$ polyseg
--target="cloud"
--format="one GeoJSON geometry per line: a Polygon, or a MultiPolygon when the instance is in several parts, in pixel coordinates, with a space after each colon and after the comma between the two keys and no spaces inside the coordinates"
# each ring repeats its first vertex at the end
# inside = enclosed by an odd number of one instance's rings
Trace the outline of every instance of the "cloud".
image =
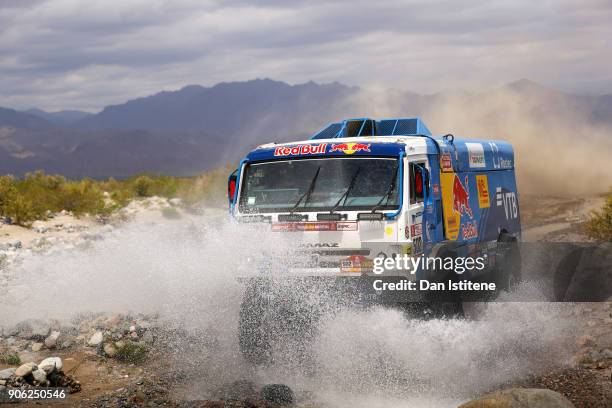
{"type": "Polygon", "coordinates": [[[608,40],[612,35],[612,6],[606,1],[585,3],[577,0],[556,2],[500,1],[351,1],[321,2],[265,0],[258,1],[140,0],[94,0],[85,2],[76,0],[5,1],[0,4],[0,106],[26,107],[37,106],[49,109],[74,108],[92,110],[164,89],[174,89],[190,83],[211,84],[221,81],[269,77],[294,83],[312,80],[327,82],[336,80],[353,85],[408,89],[419,92],[436,92],[449,88],[481,88],[525,77],[568,90],[599,93],[612,91],[612,54],[608,40]]]}

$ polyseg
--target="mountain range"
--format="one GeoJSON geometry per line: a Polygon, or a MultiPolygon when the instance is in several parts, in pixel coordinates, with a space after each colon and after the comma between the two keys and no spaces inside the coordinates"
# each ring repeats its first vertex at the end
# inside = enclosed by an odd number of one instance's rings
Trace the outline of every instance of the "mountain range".
{"type": "Polygon", "coordinates": [[[78,111],[47,112],[37,109],[18,111],[8,108],[0,108],[0,174],[22,175],[26,172],[39,169],[72,177],[124,177],[142,172],[191,175],[237,160],[257,144],[274,141],[281,142],[306,138],[328,123],[350,117],[405,117],[422,116],[434,133],[467,132],[475,136],[512,138],[517,134],[526,132],[533,138],[562,134],[565,139],[578,132],[585,138],[597,137],[609,140],[608,129],[612,129],[612,95],[594,96],[569,94],[526,80],[517,81],[498,88],[479,92],[444,92],[432,95],[424,95],[398,90],[371,90],[334,83],[322,84],[311,82],[294,85],[268,79],[259,79],[243,82],[220,83],[210,87],[191,85],[175,91],[166,91],[107,107],[95,114],[78,111]]]}

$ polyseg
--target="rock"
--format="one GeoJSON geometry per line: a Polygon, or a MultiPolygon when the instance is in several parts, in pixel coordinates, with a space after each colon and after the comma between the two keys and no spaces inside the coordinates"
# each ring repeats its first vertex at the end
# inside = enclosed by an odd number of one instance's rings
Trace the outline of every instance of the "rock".
{"type": "Polygon", "coordinates": [[[51,349],[56,347],[57,343],[58,340],[60,336],[60,332],[58,331],[52,331],[50,335],[45,339],[44,343],[47,348],[51,349]]]}
{"type": "Polygon", "coordinates": [[[168,203],[173,206],[181,206],[183,202],[182,199],[178,198],[172,198],[168,200],[168,203]]]}
{"type": "Polygon", "coordinates": [[[273,404],[280,405],[291,405],[294,400],[294,396],[293,392],[289,386],[282,384],[269,384],[262,387],[261,394],[264,400],[273,404]]]}
{"type": "Polygon", "coordinates": [[[516,388],[496,392],[488,394],[463,404],[458,408],[575,408],[574,405],[561,394],[547,389],[526,389],[516,388]]]}
{"type": "Polygon", "coordinates": [[[51,329],[50,324],[46,322],[40,320],[36,320],[28,320],[20,323],[16,326],[17,332],[17,336],[23,339],[34,340],[44,340],[48,336],[51,329]]]}
{"type": "Polygon", "coordinates": [[[103,350],[106,356],[112,358],[117,355],[117,350],[115,346],[114,345],[110,343],[106,343],[103,347],[103,350]]]}
{"type": "Polygon", "coordinates": [[[45,225],[45,223],[39,220],[38,220],[34,222],[33,222],[31,226],[32,230],[38,233],[42,233],[43,234],[47,232],[48,232],[49,228],[45,225]]]}
{"type": "Polygon", "coordinates": [[[61,371],[63,368],[63,363],[61,358],[59,357],[48,357],[41,361],[39,365],[38,364],[38,368],[44,370],[46,374],[49,374],[54,371],[61,371]]]}
{"type": "Polygon", "coordinates": [[[41,350],[44,344],[39,342],[34,342],[36,343],[32,343],[31,348],[31,349],[33,352],[37,352],[41,350]]]}
{"type": "Polygon", "coordinates": [[[11,378],[15,373],[16,369],[14,368],[6,368],[8,369],[0,370],[0,380],[7,380],[11,378]]]}
{"type": "Polygon", "coordinates": [[[39,369],[33,371],[32,373],[34,380],[40,384],[46,383],[46,375],[45,371],[39,368],[39,369]]]}
{"type": "Polygon", "coordinates": [[[61,349],[67,349],[71,347],[74,343],[71,339],[67,339],[62,341],[59,347],[61,349]]]}
{"type": "Polygon", "coordinates": [[[103,333],[100,331],[98,331],[92,335],[88,342],[88,345],[92,347],[94,347],[98,346],[102,343],[103,339],[103,333]]]}
{"type": "Polygon", "coordinates": [[[104,321],[103,326],[108,330],[112,330],[121,323],[122,319],[122,317],[119,313],[109,317],[104,321]]]}
{"type": "Polygon", "coordinates": [[[595,343],[594,339],[592,336],[588,335],[583,335],[578,339],[576,344],[580,347],[584,347],[593,346],[595,343]]]}
{"type": "Polygon", "coordinates": [[[32,362],[31,362],[20,365],[15,371],[15,376],[20,377],[25,377],[29,375],[35,370],[38,368],[36,364],[32,362]]]}

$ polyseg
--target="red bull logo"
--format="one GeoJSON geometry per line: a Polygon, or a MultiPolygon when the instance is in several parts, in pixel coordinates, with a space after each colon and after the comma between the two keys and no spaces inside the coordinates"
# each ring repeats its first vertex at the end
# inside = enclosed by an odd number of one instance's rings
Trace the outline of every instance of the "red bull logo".
{"type": "Polygon", "coordinates": [[[282,146],[276,147],[274,152],[274,156],[281,156],[304,155],[313,155],[324,154],[327,147],[327,143],[323,143],[321,144],[308,144],[293,146],[282,146]]]}
{"type": "Polygon", "coordinates": [[[341,151],[346,154],[353,154],[362,151],[366,152],[370,152],[370,144],[356,143],[341,143],[339,144],[332,144],[330,149],[328,153],[337,152],[341,151]]]}
{"type": "Polygon", "coordinates": [[[454,178],[453,187],[453,207],[454,211],[460,214],[467,214],[471,218],[473,217],[473,213],[470,206],[469,202],[468,179],[467,175],[465,178],[465,185],[461,183],[459,177],[455,174],[454,178]]]}

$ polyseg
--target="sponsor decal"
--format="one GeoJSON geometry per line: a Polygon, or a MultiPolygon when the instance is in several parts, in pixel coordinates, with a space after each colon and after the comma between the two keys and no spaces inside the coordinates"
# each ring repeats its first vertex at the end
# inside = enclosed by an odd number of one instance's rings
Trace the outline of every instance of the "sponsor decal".
{"type": "Polygon", "coordinates": [[[490,147],[492,152],[492,157],[493,167],[496,169],[509,169],[513,167],[512,160],[502,157],[502,156],[496,143],[494,142],[489,142],[490,147]]]}
{"type": "Polygon", "coordinates": [[[486,167],[485,161],[484,146],[480,143],[465,143],[468,151],[469,161],[469,167],[474,168],[482,168],[486,167]]]}
{"type": "Polygon", "coordinates": [[[351,255],[345,259],[340,262],[340,268],[341,272],[346,273],[353,273],[372,272],[374,265],[373,260],[372,260],[360,255],[351,255]]]}
{"type": "Polygon", "coordinates": [[[478,236],[478,230],[477,226],[476,221],[471,221],[464,224],[463,224],[461,228],[463,240],[467,240],[479,237],[478,236]]]}
{"type": "Polygon", "coordinates": [[[274,156],[291,156],[308,155],[312,155],[325,154],[328,143],[323,143],[321,144],[308,144],[293,146],[280,146],[275,148],[274,152],[274,156]]]}
{"type": "Polygon", "coordinates": [[[473,213],[469,203],[468,177],[465,175],[465,185],[461,183],[460,179],[455,173],[453,184],[453,210],[460,214],[467,214],[471,218],[473,218],[473,213]]]}
{"type": "Polygon", "coordinates": [[[439,194],[440,190],[439,184],[435,183],[433,186],[433,192],[436,197],[439,194]]]}
{"type": "Polygon", "coordinates": [[[313,231],[358,231],[357,222],[324,222],[290,222],[272,223],[271,227],[272,231],[277,232],[313,231]]]}
{"type": "Polygon", "coordinates": [[[412,237],[421,236],[422,234],[422,224],[414,224],[412,225],[411,226],[411,233],[412,237]]]}
{"type": "Polygon", "coordinates": [[[336,230],[339,231],[357,231],[357,222],[337,222],[336,225],[336,230]]]}
{"type": "Polygon", "coordinates": [[[356,143],[341,143],[339,144],[332,144],[330,148],[328,153],[337,152],[342,152],[345,154],[353,154],[362,151],[366,152],[370,152],[370,144],[356,143]]]}
{"type": "Polygon", "coordinates": [[[479,208],[489,208],[490,204],[488,188],[488,179],[487,175],[477,175],[476,178],[478,197],[479,208]]]}
{"type": "Polygon", "coordinates": [[[496,187],[496,207],[503,207],[506,219],[509,220],[518,218],[518,204],[515,192],[510,191],[504,192],[501,187],[496,187]]]}
{"type": "Polygon", "coordinates": [[[452,159],[450,153],[442,153],[440,157],[440,166],[442,171],[444,172],[448,172],[453,171],[452,163],[452,159]]]}

